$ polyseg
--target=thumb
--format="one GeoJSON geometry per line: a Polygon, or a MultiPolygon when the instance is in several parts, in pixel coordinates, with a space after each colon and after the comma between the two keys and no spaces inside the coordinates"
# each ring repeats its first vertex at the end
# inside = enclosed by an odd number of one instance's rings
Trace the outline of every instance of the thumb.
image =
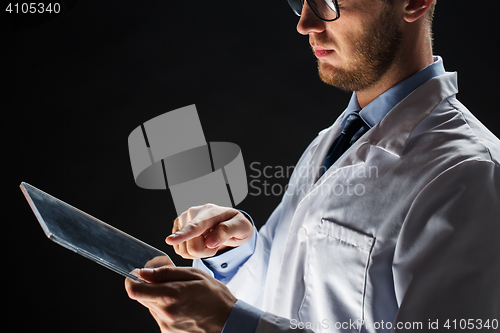
{"type": "Polygon", "coordinates": [[[190,267],[163,266],[156,268],[143,268],[139,270],[140,277],[147,281],[151,283],[171,282],[178,281],[183,281],[198,280],[201,278],[199,273],[198,273],[190,267]]]}

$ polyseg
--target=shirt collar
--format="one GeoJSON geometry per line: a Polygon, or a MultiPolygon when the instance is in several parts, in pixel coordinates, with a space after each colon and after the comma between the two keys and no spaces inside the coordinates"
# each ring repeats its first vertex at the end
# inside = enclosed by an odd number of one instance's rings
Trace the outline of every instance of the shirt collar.
{"type": "Polygon", "coordinates": [[[359,111],[359,115],[367,125],[371,128],[384,118],[386,114],[404,99],[412,92],[427,81],[435,77],[446,74],[443,63],[442,58],[438,56],[434,56],[433,63],[389,89],[374,100],[363,109],[359,105],[355,91],[353,93],[349,103],[344,113],[344,117],[342,121],[342,127],[349,114],[359,111]]]}

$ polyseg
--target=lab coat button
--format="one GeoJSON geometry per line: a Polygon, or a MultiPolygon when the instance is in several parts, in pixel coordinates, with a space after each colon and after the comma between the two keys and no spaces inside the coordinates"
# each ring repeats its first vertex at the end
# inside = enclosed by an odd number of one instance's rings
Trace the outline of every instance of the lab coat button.
{"type": "Polygon", "coordinates": [[[224,269],[228,267],[228,264],[226,263],[222,263],[221,265],[221,269],[222,268],[224,269]]]}
{"type": "Polygon", "coordinates": [[[307,236],[307,229],[303,227],[301,227],[298,231],[297,237],[298,237],[299,242],[301,242],[305,241],[305,240],[307,236]]]}

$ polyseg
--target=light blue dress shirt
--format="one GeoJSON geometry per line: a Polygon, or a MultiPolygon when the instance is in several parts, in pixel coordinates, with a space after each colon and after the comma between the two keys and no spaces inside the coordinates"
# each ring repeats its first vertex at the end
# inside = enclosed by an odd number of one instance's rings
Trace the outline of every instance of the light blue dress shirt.
{"type": "MultiPolygon", "coordinates": [[[[359,115],[367,125],[371,128],[384,118],[385,115],[407,96],[417,88],[432,78],[445,74],[443,62],[439,56],[435,56],[433,64],[430,65],[394,86],[379,96],[369,104],[365,108],[361,109],[358,103],[356,94],[354,91],[344,114],[342,126],[350,113],[359,111],[359,115]]],[[[252,239],[243,245],[220,255],[202,260],[205,267],[209,269],[213,276],[224,283],[230,280],[237,271],[241,265],[245,263],[254,252],[257,238],[257,231],[255,230],[252,239]]],[[[223,329],[222,333],[254,333],[264,312],[238,299],[230,314],[223,329]]],[[[197,260],[193,265],[200,267],[200,260],[197,260]]]]}

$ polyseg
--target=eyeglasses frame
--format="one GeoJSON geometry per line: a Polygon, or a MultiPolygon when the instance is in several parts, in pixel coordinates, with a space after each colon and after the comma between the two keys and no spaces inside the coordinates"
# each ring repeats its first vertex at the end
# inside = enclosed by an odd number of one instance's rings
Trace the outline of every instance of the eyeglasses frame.
{"type": "MultiPolygon", "coordinates": [[[[306,1],[308,5],[314,14],[320,19],[327,22],[332,22],[340,18],[340,12],[337,0],[332,0],[336,9],[337,17],[329,20],[321,17],[318,12],[317,10],[317,6],[315,2],[316,1],[326,1],[324,0],[311,0],[313,2],[314,6],[311,5],[310,0],[299,0],[302,2],[302,9],[304,5],[304,1],[306,1]]],[[[292,10],[296,15],[300,17],[302,15],[299,13],[297,13],[293,7],[290,2],[292,0],[288,0],[288,2],[292,10]]]]}

